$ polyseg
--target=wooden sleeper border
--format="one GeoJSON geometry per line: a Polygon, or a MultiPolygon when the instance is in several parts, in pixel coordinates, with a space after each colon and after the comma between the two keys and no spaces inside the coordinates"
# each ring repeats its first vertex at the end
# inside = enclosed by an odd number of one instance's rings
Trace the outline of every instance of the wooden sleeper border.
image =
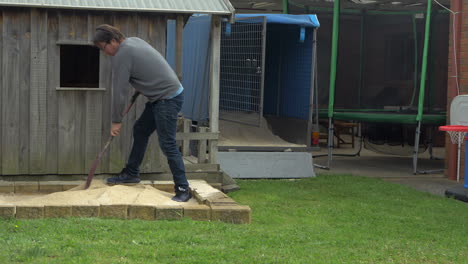
{"type": "MultiPolygon", "coordinates": [[[[194,199],[198,200],[198,204],[183,204],[174,206],[162,205],[151,206],[147,205],[117,204],[107,205],[103,204],[99,205],[46,205],[42,206],[8,205],[0,205],[0,218],[35,219],[45,218],[92,217],[120,219],[163,220],[179,220],[185,217],[200,221],[220,221],[228,223],[241,224],[247,224],[251,223],[251,208],[248,206],[240,205],[223,193],[207,184],[205,181],[198,180],[196,181],[191,181],[194,199]]],[[[69,189],[82,183],[83,182],[28,182],[15,183],[13,186],[11,183],[0,182],[0,190],[14,190],[15,193],[19,193],[26,189],[28,193],[35,192],[48,192],[61,191],[69,189]]],[[[168,183],[158,183],[148,181],[144,184],[150,184],[155,187],[162,186],[166,187],[171,185],[168,183]]]]}

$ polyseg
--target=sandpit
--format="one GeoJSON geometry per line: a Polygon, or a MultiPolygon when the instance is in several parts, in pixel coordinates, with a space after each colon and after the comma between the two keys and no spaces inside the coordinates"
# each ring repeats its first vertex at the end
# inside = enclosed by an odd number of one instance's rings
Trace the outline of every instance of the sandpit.
{"type": "MultiPolygon", "coordinates": [[[[102,181],[94,180],[88,189],[84,191],[84,183],[70,190],[48,194],[32,194],[0,193],[0,204],[5,205],[40,206],[45,205],[108,205],[121,204],[144,205],[152,206],[161,205],[175,206],[181,204],[171,200],[173,194],[159,190],[149,185],[145,185],[139,184],[131,186],[123,185],[108,186],[102,181]]],[[[196,199],[191,199],[187,204],[197,204],[196,199]]]]}
{"type": "MultiPolygon", "coordinates": [[[[152,186],[160,186],[167,189],[167,182],[147,181],[141,184],[108,186],[101,180],[94,180],[89,189],[84,190],[84,182],[77,183],[75,188],[64,191],[60,191],[48,194],[38,192],[41,188],[37,189],[38,182],[0,182],[0,190],[4,190],[0,194],[0,218],[36,219],[43,218],[84,217],[91,217],[125,219],[160,220],[177,220],[185,218],[202,221],[221,221],[231,223],[251,223],[251,211],[250,207],[237,204],[235,201],[203,180],[189,180],[193,195],[193,198],[184,203],[172,201],[173,194],[158,189],[152,186]],[[29,193],[21,192],[29,189],[29,193]],[[5,192],[8,187],[10,191],[5,192]]],[[[39,182],[39,186],[47,186],[57,188],[71,185],[69,183],[59,182],[39,182]]]]}

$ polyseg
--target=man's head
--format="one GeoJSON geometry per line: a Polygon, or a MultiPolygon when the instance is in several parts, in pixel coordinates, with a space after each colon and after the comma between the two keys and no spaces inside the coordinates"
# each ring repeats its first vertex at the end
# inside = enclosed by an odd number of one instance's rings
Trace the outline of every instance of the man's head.
{"type": "Polygon", "coordinates": [[[106,54],[110,56],[114,56],[117,52],[120,44],[125,38],[124,34],[117,28],[107,24],[104,24],[97,27],[93,39],[93,43],[99,48],[106,54]]]}

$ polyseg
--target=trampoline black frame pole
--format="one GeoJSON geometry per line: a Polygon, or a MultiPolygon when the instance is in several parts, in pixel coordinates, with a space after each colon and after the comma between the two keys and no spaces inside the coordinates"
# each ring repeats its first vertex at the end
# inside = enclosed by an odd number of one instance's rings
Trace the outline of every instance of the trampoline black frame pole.
{"type": "Polygon", "coordinates": [[[421,125],[423,113],[424,105],[424,94],[426,85],[427,67],[427,59],[429,51],[429,39],[431,24],[432,0],[427,0],[426,20],[426,24],[424,32],[424,42],[423,55],[421,69],[421,79],[419,88],[418,109],[418,114],[416,117],[417,125],[414,137],[413,165],[413,174],[418,174],[418,165],[419,145],[419,141],[421,133],[421,125]]]}
{"type": "Polygon", "coordinates": [[[366,56],[365,52],[366,46],[366,26],[367,14],[366,10],[362,10],[361,12],[360,31],[360,46],[359,67],[359,77],[358,96],[357,94],[358,102],[358,107],[361,108],[362,106],[362,101],[361,103],[362,96],[362,92],[364,84],[364,78],[365,60],[366,56]]]}
{"type": "Polygon", "coordinates": [[[283,14],[289,14],[289,1],[287,0],[283,0],[283,14]]]}
{"type": "Polygon", "coordinates": [[[327,165],[330,169],[332,160],[333,152],[333,142],[334,128],[333,123],[334,105],[334,101],[336,82],[337,63],[338,51],[339,30],[340,18],[340,0],[334,1],[333,21],[332,44],[330,70],[329,98],[328,117],[329,117],[328,136],[328,160],[327,165]]]}
{"type": "MultiPolygon", "coordinates": [[[[330,169],[333,158],[334,128],[334,121],[333,117],[334,113],[334,102],[336,82],[337,65],[338,51],[339,30],[340,18],[340,0],[334,1],[333,20],[332,45],[331,55],[330,72],[329,95],[328,118],[329,118],[328,133],[328,151],[327,166],[313,165],[317,167],[326,169],[330,169]]],[[[359,154],[362,148],[362,138],[361,141],[360,148],[356,154],[336,154],[336,156],[355,156],[359,154]]],[[[324,155],[317,155],[315,157],[326,156],[324,155]]]]}
{"type": "Polygon", "coordinates": [[[418,84],[418,67],[419,69],[418,60],[418,50],[417,31],[417,26],[416,15],[412,14],[413,37],[414,53],[414,65],[413,84],[413,94],[410,102],[410,106],[413,106],[418,84]]]}
{"type": "Polygon", "coordinates": [[[419,150],[419,144],[421,129],[421,121],[418,121],[418,122],[415,133],[415,139],[413,155],[413,174],[415,175],[418,173],[417,166],[419,150]]]}
{"type": "Polygon", "coordinates": [[[415,139],[413,155],[413,174],[435,172],[440,170],[426,171],[419,171],[417,167],[418,166],[419,144],[421,129],[424,106],[424,101],[426,82],[427,71],[428,57],[429,48],[430,42],[429,44],[431,30],[432,6],[432,0],[428,0],[427,3],[426,17],[425,28],[425,32],[422,61],[421,72],[420,88],[418,102],[418,113],[416,118],[417,124],[415,135],[415,139]]]}

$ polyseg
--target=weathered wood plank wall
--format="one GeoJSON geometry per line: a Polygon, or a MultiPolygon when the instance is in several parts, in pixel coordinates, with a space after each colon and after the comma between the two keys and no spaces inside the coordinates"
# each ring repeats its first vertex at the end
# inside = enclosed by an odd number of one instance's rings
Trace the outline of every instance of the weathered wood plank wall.
{"type": "Polygon", "coordinates": [[[59,74],[60,70],[60,47],[55,43],[58,39],[59,24],[58,11],[47,11],[47,81],[47,118],[43,122],[47,123],[46,156],[46,172],[49,174],[58,174],[59,148],[59,144],[58,137],[59,139],[58,114],[58,93],[55,88],[60,86],[59,74]]]}
{"type": "Polygon", "coordinates": [[[18,35],[20,56],[19,57],[19,102],[18,108],[19,116],[19,140],[20,144],[19,171],[20,174],[29,174],[30,172],[29,160],[30,144],[29,130],[30,106],[29,100],[30,88],[30,74],[31,52],[31,44],[30,35],[31,29],[30,16],[30,12],[21,12],[19,16],[19,33],[18,35]]]}
{"type": "Polygon", "coordinates": [[[0,78],[0,104],[2,104],[0,107],[0,174],[4,173],[3,172],[3,145],[7,143],[6,142],[3,138],[3,128],[6,124],[3,121],[3,108],[2,106],[4,101],[3,88],[4,87],[3,82],[4,71],[3,70],[3,12],[0,12],[0,73],[1,71],[0,78]]]}
{"type": "MultiPolygon", "coordinates": [[[[58,171],[59,174],[77,174],[85,172],[85,147],[86,143],[85,130],[86,119],[85,98],[87,91],[80,91],[57,91],[58,97],[58,128],[59,149],[58,162],[59,166],[58,171]]],[[[59,26],[58,41],[64,42],[69,41],[75,41],[85,43],[87,42],[87,15],[85,12],[67,11],[61,11],[59,14],[59,26]]]]}
{"type": "MultiPolygon", "coordinates": [[[[166,37],[167,23],[167,18],[163,17],[151,17],[150,19],[151,23],[149,25],[149,43],[155,47],[165,58],[166,54],[166,45],[167,41],[166,37]]],[[[168,165],[166,156],[163,153],[159,146],[158,137],[154,134],[152,138],[153,140],[152,145],[150,145],[155,156],[150,159],[156,159],[160,162],[156,163],[151,163],[153,166],[148,169],[151,171],[171,171],[168,165]]]]}
{"type": "MultiPolygon", "coordinates": [[[[102,104],[101,113],[101,122],[100,126],[101,132],[97,137],[100,141],[99,147],[105,144],[108,139],[110,135],[109,130],[110,132],[111,116],[111,110],[110,106],[112,93],[111,92],[111,61],[110,57],[105,55],[101,51],[99,61],[100,59],[99,87],[106,89],[106,92],[102,93],[101,98],[100,104],[102,104]]],[[[113,24],[113,18],[111,14],[105,13],[102,14],[98,13],[93,15],[89,15],[89,19],[90,19],[88,27],[89,35],[89,41],[91,41],[96,27],[102,24],[113,24]]],[[[110,172],[109,168],[110,158],[109,152],[107,152],[102,159],[101,164],[98,168],[96,172],[98,173],[103,172],[110,172]]],[[[93,160],[97,156],[97,152],[91,156],[93,160]]]]}
{"type": "MultiPolygon", "coordinates": [[[[132,125],[134,122],[136,114],[136,109],[134,106],[127,114],[122,123],[122,128],[118,137],[115,138],[110,148],[111,157],[110,172],[116,173],[120,171],[125,165],[126,159],[128,158],[130,150],[132,137],[132,125]]],[[[133,13],[120,13],[118,14],[114,14],[114,25],[121,30],[124,35],[129,36],[134,36],[137,32],[137,15],[133,13]]],[[[129,97],[131,94],[130,90],[129,97]]]]}
{"type": "MultiPolygon", "coordinates": [[[[96,156],[100,152],[101,144],[102,144],[101,137],[102,132],[103,118],[102,114],[105,107],[103,103],[104,93],[101,91],[88,91],[85,96],[86,104],[86,129],[85,136],[86,140],[85,151],[85,169],[89,169],[91,166],[96,156]]],[[[91,43],[95,30],[93,15],[88,14],[86,20],[86,41],[91,43]]],[[[103,167],[98,167],[95,173],[101,173],[103,167]]]]}
{"type": "MultiPolygon", "coordinates": [[[[92,162],[109,136],[111,97],[111,71],[110,58],[100,54],[100,74],[99,87],[106,91],[94,91],[84,90],[64,91],[55,89],[60,86],[60,43],[90,44],[96,26],[104,23],[115,24],[128,36],[137,36],[146,40],[164,55],[166,47],[166,17],[145,13],[122,13],[108,12],[104,13],[81,11],[14,8],[0,8],[0,65],[2,72],[0,79],[0,139],[0,175],[55,175],[86,174],[92,162]]],[[[102,160],[98,173],[114,173],[120,171],[128,157],[132,141],[132,125],[143,110],[146,100],[141,97],[126,119],[121,135],[114,140],[109,153],[102,160]]],[[[165,158],[159,148],[157,137],[153,134],[142,168],[142,172],[168,172],[165,158]]]]}
{"type": "MultiPolygon", "coordinates": [[[[138,17],[138,31],[136,36],[146,40],[154,47],[164,56],[165,52],[165,46],[161,48],[160,42],[158,42],[160,35],[165,32],[165,17],[155,17],[147,14],[143,14],[138,17]]],[[[151,137],[148,145],[147,152],[144,159],[141,169],[142,172],[161,171],[161,166],[167,163],[164,156],[160,150],[158,140],[155,132],[151,137]],[[154,162],[155,159],[159,162],[154,162]]],[[[136,105],[137,117],[144,111],[146,101],[141,98],[137,101],[136,105]]],[[[165,40],[165,33],[164,35],[163,39],[165,40]]]]}
{"type": "Polygon", "coordinates": [[[2,72],[3,78],[3,95],[1,104],[2,108],[2,116],[3,124],[1,128],[3,141],[2,148],[2,174],[16,174],[20,172],[20,160],[21,155],[20,144],[20,113],[19,109],[20,103],[20,91],[21,87],[20,80],[20,65],[21,55],[25,53],[20,52],[20,43],[26,32],[21,32],[24,30],[20,21],[25,13],[15,9],[3,12],[3,30],[2,34],[4,35],[3,44],[2,72]]]}
{"type": "Polygon", "coordinates": [[[47,143],[47,114],[47,47],[47,38],[48,34],[47,27],[47,12],[43,9],[33,9],[31,12],[31,68],[30,77],[31,81],[30,92],[30,122],[29,133],[31,141],[30,148],[30,167],[31,173],[36,173],[43,174],[47,173],[46,156],[47,151],[46,147],[47,143]]]}

